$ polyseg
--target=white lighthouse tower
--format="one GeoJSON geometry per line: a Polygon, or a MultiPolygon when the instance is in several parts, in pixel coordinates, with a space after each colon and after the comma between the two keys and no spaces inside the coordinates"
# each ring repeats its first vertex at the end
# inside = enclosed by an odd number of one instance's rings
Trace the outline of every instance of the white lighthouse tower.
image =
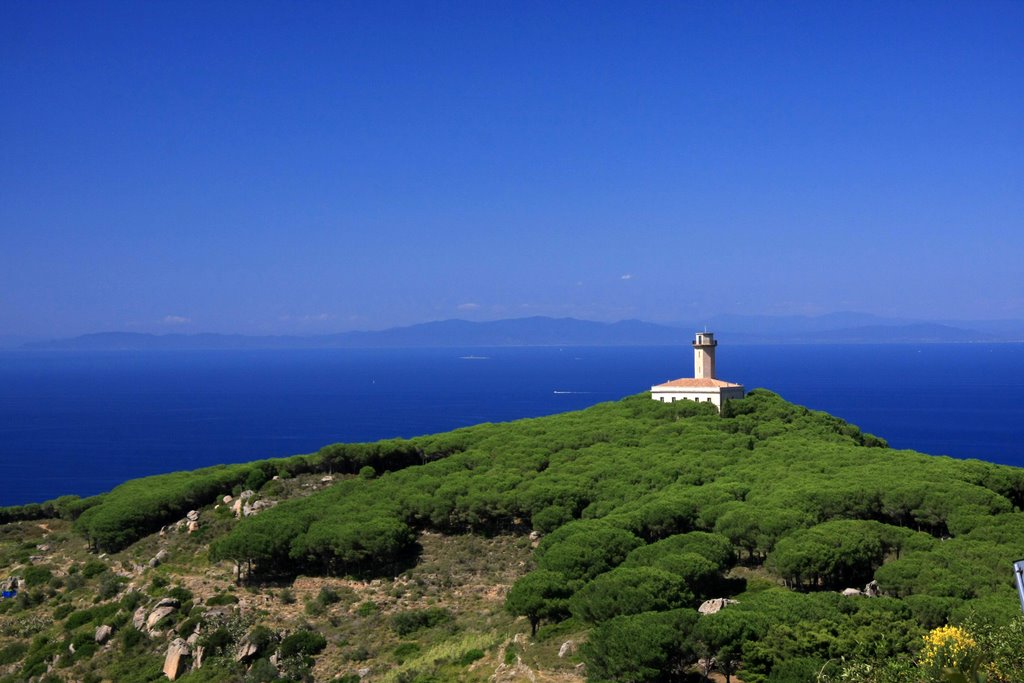
{"type": "Polygon", "coordinates": [[[718,343],[713,337],[713,333],[705,332],[703,333],[697,333],[695,340],[692,344],[694,351],[694,377],[699,379],[704,378],[715,379],[715,349],[718,343]]]}
{"type": "Polygon", "coordinates": [[[694,377],[676,379],[651,387],[652,399],[661,402],[674,402],[678,400],[688,400],[700,402],[710,402],[720,410],[725,400],[742,398],[744,394],[743,385],[716,379],[715,358],[715,351],[718,343],[713,334],[705,331],[696,333],[692,346],[694,351],[694,377]]]}

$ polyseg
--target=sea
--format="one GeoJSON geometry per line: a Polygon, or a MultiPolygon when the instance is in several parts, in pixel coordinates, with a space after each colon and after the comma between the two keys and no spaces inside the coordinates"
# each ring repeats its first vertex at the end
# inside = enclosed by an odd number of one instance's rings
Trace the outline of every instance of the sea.
{"type": "MultiPolygon", "coordinates": [[[[164,472],[312,452],[327,444],[421,435],[484,422],[499,422],[575,410],[648,390],[651,385],[693,374],[692,351],[689,347],[505,347],[499,348],[162,351],[137,352],[0,351],[0,506],[37,502],[67,494],[90,495],[108,490],[126,479],[164,472]]],[[[718,376],[750,388],[766,387],[792,402],[834,414],[888,440],[896,448],[1024,466],[1024,344],[960,344],[724,346],[717,351],[718,376]]]]}

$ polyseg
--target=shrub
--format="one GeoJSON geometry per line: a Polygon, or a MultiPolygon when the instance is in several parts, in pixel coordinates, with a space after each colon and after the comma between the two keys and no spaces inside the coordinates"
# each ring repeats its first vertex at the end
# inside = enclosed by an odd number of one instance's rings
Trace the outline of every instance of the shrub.
{"type": "Polygon", "coordinates": [[[226,627],[218,627],[218,628],[201,637],[199,642],[211,655],[224,654],[234,641],[232,634],[226,627]]]}
{"type": "Polygon", "coordinates": [[[167,591],[167,595],[172,598],[176,599],[183,604],[192,600],[193,596],[192,592],[181,586],[176,586],[167,591]]]}
{"type": "Polygon", "coordinates": [[[55,608],[53,612],[53,618],[55,621],[62,620],[74,611],[74,607],[69,603],[63,603],[55,608]]]}
{"type": "Polygon", "coordinates": [[[399,636],[406,636],[418,630],[432,627],[452,620],[453,616],[449,609],[435,607],[423,609],[411,610],[397,613],[391,617],[391,626],[399,636]]]}
{"type": "Polygon", "coordinates": [[[240,601],[235,595],[228,593],[223,593],[223,592],[214,595],[206,601],[206,605],[211,606],[219,606],[236,604],[240,601]]]}
{"type": "Polygon", "coordinates": [[[320,634],[309,630],[301,630],[287,637],[281,642],[280,649],[281,658],[286,658],[298,655],[306,657],[310,657],[317,654],[325,649],[327,642],[325,638],[320,634]]]}
{"type": "Polygon", "coordinates": [[[88,561],[81,569],[81,575],[87,579],[93,578],[103,572],[108,570],[107,565],[102,561],[93,559],[88,561]]]}
{"type": "Polygon", "coordinates": [[[470,649],[462,655],[458,663],[463,666],[468,666],[474,662],[484,657],[485,653],[479,649],[470,649]]]}
{"type": "Polygon", "coordinates": [[[39,566],[28,566],[22,572],[22,577],[25,581],[27,585],[32,587],[46,585],[52,577],[52,573],[48,568],[39,566]]]}
{"type": "Polygon", "coordinates": [[[22,659],[28,649],[28,645],[24,642],[16,641],[0,649],[0,666],[11,664],[22,659]]]}

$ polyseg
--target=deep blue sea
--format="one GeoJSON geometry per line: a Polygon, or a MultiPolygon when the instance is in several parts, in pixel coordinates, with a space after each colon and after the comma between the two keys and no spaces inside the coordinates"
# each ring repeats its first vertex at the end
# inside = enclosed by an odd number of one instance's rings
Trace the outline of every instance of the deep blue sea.
{"type": "MultiPolygon", "coordinates": [[[[692,375],[692,352],[688,347],[544,348],[130,352],[0,352],[0,505],[39,501],[70,493],[88,495],[107,490],[128,478],[214,464],[313,452],[327,443],[413,436],[479,423],[558,413],[644,391],[665,380],[692,375]]],[[[721,378],[775,391],[790,401],[834,414],[889,440],[893,447],[1024,466],[1024,344],[971,345],[723,346],[718,348],[718,373],[721,378]]]]}

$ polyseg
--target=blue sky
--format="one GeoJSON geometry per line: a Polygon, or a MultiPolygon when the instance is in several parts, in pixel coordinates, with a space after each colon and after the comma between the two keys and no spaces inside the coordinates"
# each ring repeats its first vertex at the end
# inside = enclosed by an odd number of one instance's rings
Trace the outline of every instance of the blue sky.
{"type": "Polygon", "coordinates": [[[674,321],[726,313],[813,314],[844,310],[923,318],[1024,318],[1024,2],[674,2],[668,3],[324,2],[11,2],[0,7],[0,334],[65,335],[105,330],[300,334],[375,328],[453,317],[480,319],[542,315],[674,321]]]}

